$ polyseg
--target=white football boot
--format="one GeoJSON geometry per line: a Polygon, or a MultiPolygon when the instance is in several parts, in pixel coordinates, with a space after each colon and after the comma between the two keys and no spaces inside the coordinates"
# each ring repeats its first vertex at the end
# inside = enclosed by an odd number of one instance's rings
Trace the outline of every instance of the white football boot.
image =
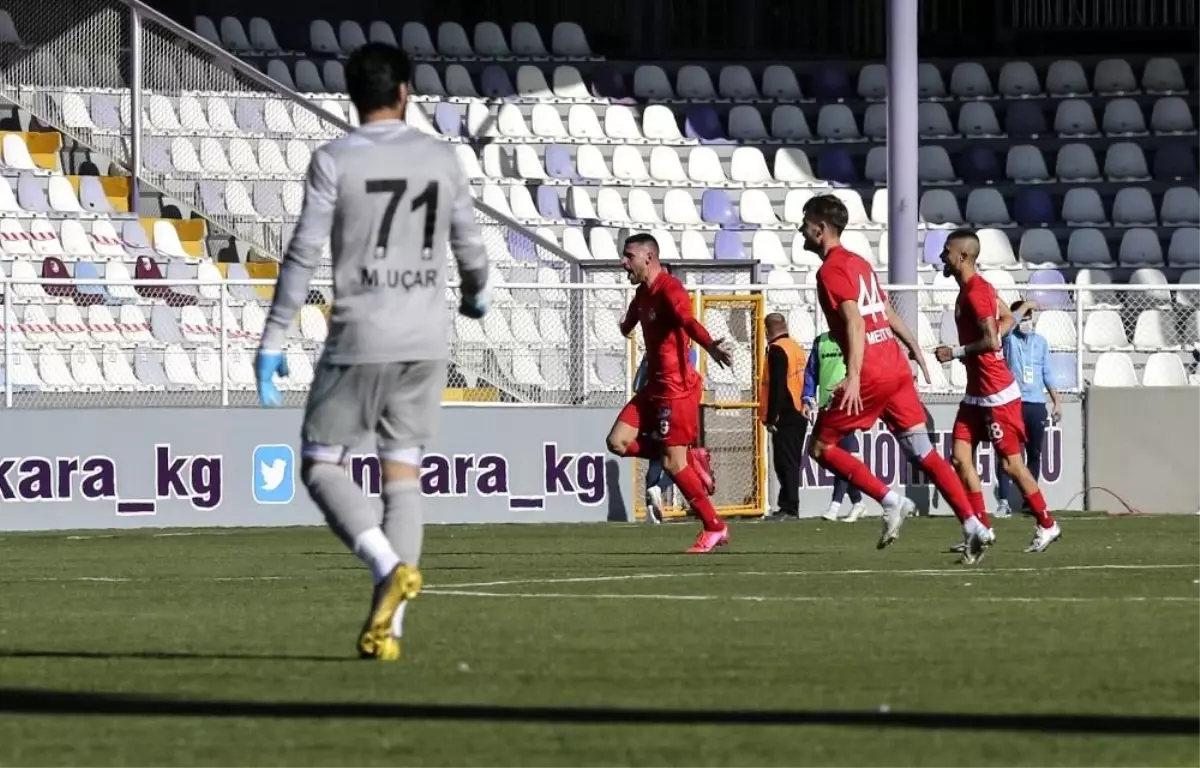
{"type": "Polygon", "coordinates": [[[1033,553],[1042,552],[1061,537],[1062,533],[1060,527],[1056,521],[1053,526],[1049,528],[1036,527],[1034,536],[1030,546],[1023,550],[1027,553],[1033,553]]]}
{"type": "Polygon", "coordinates": [[[898,505],[883,505],[883,524],[881,536],[877,544],[877,549],[883,549],[899,538],[900,531],[906,518],[916,510],[915,502],[903,497],[898,505]]]}

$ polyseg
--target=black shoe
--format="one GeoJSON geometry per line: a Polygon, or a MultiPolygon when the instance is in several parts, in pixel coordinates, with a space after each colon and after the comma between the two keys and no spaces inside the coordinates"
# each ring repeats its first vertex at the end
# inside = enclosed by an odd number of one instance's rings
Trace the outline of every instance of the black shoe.
{"type": "Polygon", "coordinates": [[[774,522],[799,521],[799,516],[797,512],[791,512],[783,510],[777,510],[765,519],[774,522]]]}

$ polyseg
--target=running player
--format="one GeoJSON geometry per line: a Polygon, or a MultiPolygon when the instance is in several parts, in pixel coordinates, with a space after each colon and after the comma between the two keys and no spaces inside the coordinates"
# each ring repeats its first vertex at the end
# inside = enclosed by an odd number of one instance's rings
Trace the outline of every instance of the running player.
{"type": "MultiPolygon", "coordinates": [[[[976,447],[983,442],[991,442],[1000,458],[1001,469],[1015,481],[1037,522],[1034,537],[1026,552],[1042,552],[1061,536],[1061,529],[1048,511],[1043,494],[1024,461],[1023,450],[1026,441],[1020,389],[1005,361],[1002,340],[1015,323],[1015,317],[998,297],[994,287],[975,269],[981,246],[974,231],[963,229],[950,233],[941,255],[945,276],[955,278],[960,287],[955,309],[959,346],[939,346],[934,352],[939,361],[962,360],[967,374],[966,392],[954,422],[952,460],[967,491],[972,507],[981,520],[987,520],[981,482],[976,469],[976,447]]],[[[967,534],[962,551],[964,564],[977,562],[996,538],[989,525],[987,530],[967,534]]],[[[1023,314],[1025,307],[1021,305],[1016,312],[1023,314]]]]}
{"type": "Polygon", "coordinates": [[[310,388],[302,429],[301,480],[335,534],[370,568],[375,585],[369,613],[358,640],[359,656],[384,660],[399,659],[404,609],[423,584],[418,565],[423,539],[420,472],[424,449],[435,436],[447,372],[449,313],[445,298],[448,244],[457,262],[461,286],[460,314],[477,319],[488,310],[488,259],[475,218],[469,183],[450,145],[408,127],[403,118],[411,88],[411,64],[405,53],[393,46],[372,42],[356,49],[344,66],[348,92],[362,123],[356,130],[317,149],[310,159],[302,211],[282,264],[256,360],[257,390],[262,405],[279,406],[282,400],[272,377],[289,375],[283,350],[290,322],[305,301],[326,244],[331,245],[334,292],[329,333],[310,388]],[[345,470],[350,451],[373,436],[382,466],[383,520],[345,470]]]}
{"type": "Polygon", "coordinates": [[[928,434],[924,409],[918,397],[909,364],[896,339],[903,343],[928,382],[929,376],[918,344],[880,288],[869,263],[840,245],[840,236],[848,221],[848,210],[835,195],[814,196],[804,205],[802,231],[805,248],[818,254],[824,262],[817,273],[817,296],[831,333],[844,352],[848,373],[818,417],[810,445],[811,456],[879,502],[883,508],[883,530],[877,546],[882,549],[896,540],[905,519],[916,507],[874,475],[861,461],[839,446],[842,437],[853,431],[870,429],[880,418],[896,436],[901,448],[934,482],[968,532],[986,529],[973,513],[961,483],[949,463],[936,452],[928,434]]]}
{"type": "Polygon", "coordinates": [[[661,458],[664,467],[703,522],[703,529],[688,553],[706,553],[728,542],[728,530],[709,498],[715,488],[706,450],[697,449],[702,380],[688,362],[689,337],[701,346],[718,364],[727,367],[732,359],[721,340],[713,340],[703,325],[692,316],[690,297],[679,280],[664,271],[660,263],[658,242],[650,234],[637,234],[626,239],[621,259],[631,283],[639,285],[619,328],[626,337],[641,323],[648,361],[646,384],[623,408],[607,437],[608,450],[621,457],[661,458]]]}

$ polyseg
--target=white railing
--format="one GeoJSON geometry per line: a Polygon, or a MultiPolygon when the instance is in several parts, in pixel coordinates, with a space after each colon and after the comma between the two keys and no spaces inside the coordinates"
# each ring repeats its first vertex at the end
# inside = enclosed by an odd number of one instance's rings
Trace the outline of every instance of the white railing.
{"type": "MultiPolygon", "coordinates": [[[[270,302],[263,296],[234,296],[241,289],[272,289],[275,280],[0,278],[3,301],[4,400],[6,407],[88,407],[112,405],[234,406],[254,404],[252,381],[244,374],[258,340],[255,327],[243,327],[234,310],[251,326],[259,322],[270,302]],[[96,374],[114,354],[161,355],[162,380],[147,381],[96,374]],[[166,372],[169,356],[196,353],[196,363],[174,379],[166,372]],[[95,305],[113,322],[89,323],[95,305]],[[196,372],[216,354],[216,368],[206,367],[207,379],[196,372]],[[127,314],[135,323],[119,323],[127,305],[138,309],[127,314]],[[180,323],[190,317],[202,321],[199,326],[180,323]]],[[[629,284],[496,283],[493,314],[481,324],[456,317],[453,360],[466,372],[458,387],[517,392],[507,405],[618,405],[626,398],[638,341],[626,342],[615,328],[632,292],[629,284]],[[550,369],[565,371],[552,386],[550,369]],[[461,361],[478,359],[475,370],[461,361]]],[[[1042,297],[1036,330],[1049,340],[1052,352],[1074,355],[1074,382],[1064,392],[1084,390],[1091,360],[1106,351],[1126,351],[1135,367],[1138,355],[1172,352],[1186,355],[1200,345],[1200,285],[1030,285],[996,285],[1003,302],[1042,297]]],[[[796,338],[805,347],[825,325],[815,301],[815,285],[700,284],[688,286],[694,296],[762,294],[767,310],[785,314],[796,338]]],[[[886,286],[893,303],[911,324],[921,346],[930,353],[940,343],[951,343],[956,286],[886,286]]],[[[316,325],[312,333],[295,339],[293,349],[313,365],[322,343],[325,321],[310,310],[306,318],[316,325]]],[[[759,354],[745,330],[748,316],[724,319],[740,356],[759,354]]],[[[954,395],[962,390],[953,367],[944,367],[942,382],[924,386],[929,395],[954,395]]],[[[301,374],[292,386],[292,405],[300,405],[306,382],[301,374]]],[[[139,361],[112,358],[115,370],[134,370],[139,361]]],[[[737,374],[736,388],[752,388],[748,375],[737,374]]],[[[447,304],[455,307],[454,284],[447,288],[447,304]]],[[[314,280],[312,288],[331,288],[330,280],[314,280]]],[[[496,405],[493,400],[449,405],[496,405]]]]}

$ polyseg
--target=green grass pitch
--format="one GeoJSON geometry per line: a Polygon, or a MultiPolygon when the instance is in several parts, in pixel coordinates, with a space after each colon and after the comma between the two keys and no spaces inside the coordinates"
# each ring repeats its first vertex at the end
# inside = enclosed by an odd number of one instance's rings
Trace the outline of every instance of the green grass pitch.
{"type": "Polygon", "coordinates": [[[1033,525],[1026,519],[997,521],[999,543],[978,567],[962,568],[945,549],[959,537],[950,519],[913,519],[893,548],[876,552],[877,522],[735,523],[731,545],[709,557],[680,554],[695,536],[692,525],[430,526],[426,538],[425,591],[408,609],[403,659],[394,665],[357,660],[353,645],[370,597],[368,572],[324,529],[148,531],[0,535],[0,765],[1197,765],[1200,761],[1200,522],[1193,518],[1065,518],[1063,540],[1041,555],[1024,555],[1033,525]]]}

